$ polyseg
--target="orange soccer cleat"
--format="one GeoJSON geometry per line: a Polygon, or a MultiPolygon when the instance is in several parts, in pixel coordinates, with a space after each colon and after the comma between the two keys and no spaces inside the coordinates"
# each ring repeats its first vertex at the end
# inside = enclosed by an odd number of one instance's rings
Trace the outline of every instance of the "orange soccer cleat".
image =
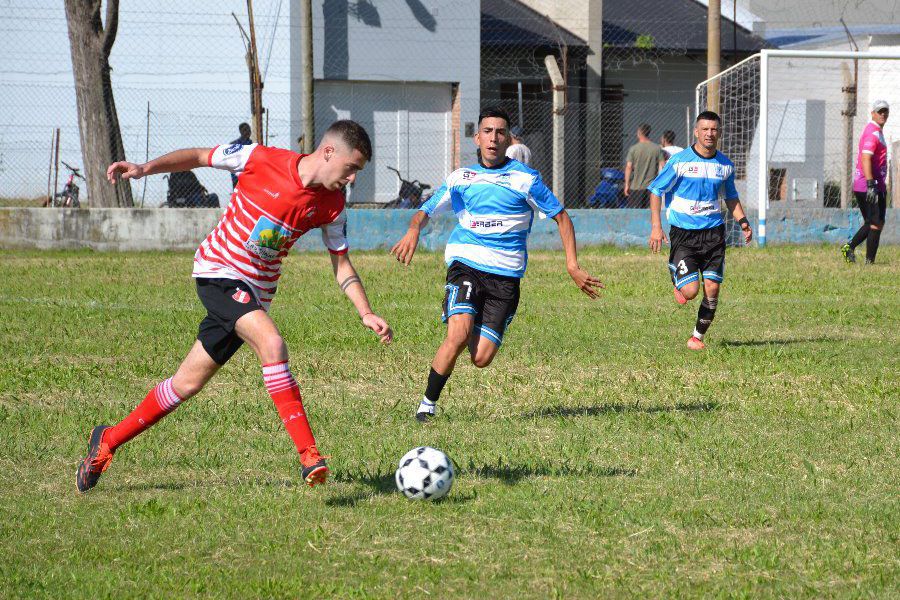
{"type": "Polygon", "coordinates": [[[311,487],[325,483],[329,474],[329,470],[325,459],[328,458],[320,455],[315,445],[309,447],[301,453],[302,473],[305,482],[311,487]]]}
{"type": "Polygon", "coordinates": [[[76,478],[76,486],[79,492],[83,493],[88,491],[95,486],[103,472],[108,468],[113,458],[113,452],[109,450],[109,446],[102,441],[103,433],[111,426],[99,425],[93,428],[89,440],[88,453],[78,467],[76,478]]]}
{"type": "Polygon", "coordinates": [[[687,342],[687,347],[691,350],[697,351],[704,350],[706,346],[703,341],[693,335],[687,342]]]}

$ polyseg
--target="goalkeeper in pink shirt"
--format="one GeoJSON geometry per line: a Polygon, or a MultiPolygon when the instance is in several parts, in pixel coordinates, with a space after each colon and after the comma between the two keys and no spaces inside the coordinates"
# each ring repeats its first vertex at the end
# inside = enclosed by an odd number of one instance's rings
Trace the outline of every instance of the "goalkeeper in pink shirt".
{"type": "Polygon", "coordinates": [[[889,116],[889,104],[883,100],[877,100],[872,103],[871,119],[864,129],[860,140],[853,189],[856,199],[864,220],[862,225],[850,241],[842,246],[841,251],[846,262],[851,263],[855,262],[855,248],[866,240],[866,264],[874,263],[886,214],[887,146],[883,132],[883,128],[889,116]]]}

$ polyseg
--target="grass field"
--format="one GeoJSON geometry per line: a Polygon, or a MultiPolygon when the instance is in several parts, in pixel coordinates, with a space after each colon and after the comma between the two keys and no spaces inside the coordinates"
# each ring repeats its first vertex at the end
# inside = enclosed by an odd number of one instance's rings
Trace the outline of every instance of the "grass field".
{"type": "Polygon", "coordinates": [[[591,302],[571,285],[559,253],[533,252],[518,314],[495,364],[483,371],[461,362],[443,395],[441,421],[424,429],[411,418],[444,327],[438,321],[444,271],[440,255],[422,253],[408,270],[379,252],[354,256],[376,308],[395,326],[396,342],[385,349],[362,326],[332,280],[327,255],[290,256],[272,314],[284,332],[321,450],[332,455],[329,485],[311,490],[301,485],[296,454],[263,387],[259,365],[244,348],[201,394],[121,450],[95,490],[78,497],[73,478],[92,425],[120,420],[160,379],[170,376],[192,342],[202,312],[190,278],[190,254],[0,253],[0,597],[461,598],[900,597],[900,247],[883,248],[876,266],[843,265],[834,246],[729,250],[727,278],[706,354],[692,354],[683,347],[696,319],[696,302],[683,309],[672,301],[664,259],[641,250],[583,250],[582,263],[608,284],[602,300],[591,302]],[[409,502],[393,489],[396,460],[413,446],[442,447],[459,466],[451,496],[437,504],[409,502]]]}

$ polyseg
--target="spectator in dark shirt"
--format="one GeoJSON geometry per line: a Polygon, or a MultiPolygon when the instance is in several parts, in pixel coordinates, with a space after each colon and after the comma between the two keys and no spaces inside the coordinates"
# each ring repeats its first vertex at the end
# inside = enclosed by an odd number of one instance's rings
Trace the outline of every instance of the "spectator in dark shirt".
{"type": "MultiPolygon", "coordinates": [[[[238,126],[240,137],[231,141],[231,144],[240,144],[241,146],[254,144],[251,138],[251,128],[249,124],[245,122],[241,122],[238,126]]],[[[233,188],[236,185],[238,178],[235,174],[231,174],[233,188]]]]}

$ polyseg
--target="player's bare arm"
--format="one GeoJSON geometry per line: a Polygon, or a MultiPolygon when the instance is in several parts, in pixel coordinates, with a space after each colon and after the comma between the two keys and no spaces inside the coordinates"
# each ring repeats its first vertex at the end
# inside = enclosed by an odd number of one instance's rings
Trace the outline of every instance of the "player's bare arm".
{"type": "Polygon", "coordinates": [[[623,192],[625,196],[630,196],[630,189],[629,184],[633,167],[632,162],[628,161],[626,164],[624,180],[624,187],[623,192]]]}
{"type": "Polygon", "coordinates": [[[651,233],[649,239],[649,247],[655,253],[659,252],[663,242],[668,243],[668,239],[661,225],[661,198],[657,195],[651,193],[650,202],[651,224],[651,233]]]}
{"type": "Polygon", "coordinates": [[[745,244],[749,244],[752,239],[752,229],[742,207],[741,203],[739,199],[735,199],[731,200],[726,200],[726,204],[729,210],[732,214],[736,222],[738,222],[740,226],[745,239],[745,244]]]}
{"type": "Polygon", "coordinates": [[[393,333],[386,321],[372,310],[362,282],[347,253],[338,255],[331,254],[332,265],[336,280],[341,289],[351,301],[358,312],[364,326],[370,329],[380,337],[382,343],[387,344],[392,341],[393,333]]]}
{"type": "Polygon", "coordinates": [[[108,167],[107,178],[110,183],[115,184],[117,180],[116,175],[123,179],[136,179],[153,174],[185,171],[200,167],[207,166],[207,160],[212,148],[193,148],[177,150],[142,164],[137,164],[125,161],[115,162],[108,167]]]}
{"type": "Polygon", "coordinates": [[[568,272],[580,290],[594,300],[598,297],[598,291],[606,286],[597,278],[592,276],[579,266],[577,258],[577,252],[574,226],[566,210],[562,211],[553,217],[557,224],[565,253],[568,272]]]}
{"type": "Polygon", "coordinates": [[[411,263],[414,254],[416,250],[422,228],[426,225],[429,220],[429,216],[423,211],[418,211],[411,219],[407,233],[392,247],[390,253],[395,256],[398,261],[407,266],[411,263]]]}

